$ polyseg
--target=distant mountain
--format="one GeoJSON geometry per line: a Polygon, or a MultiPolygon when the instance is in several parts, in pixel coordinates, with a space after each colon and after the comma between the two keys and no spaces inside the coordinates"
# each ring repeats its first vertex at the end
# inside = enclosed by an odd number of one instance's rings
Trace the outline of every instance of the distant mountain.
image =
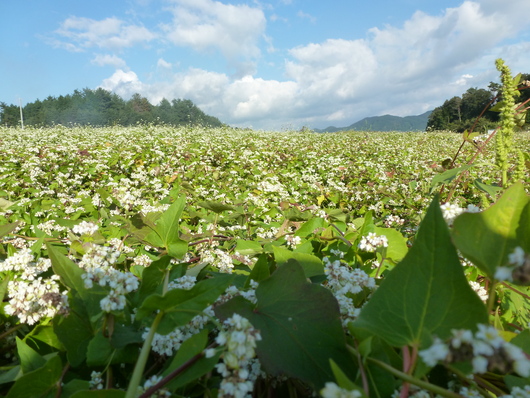
{"type": "Polygon", "coordinates": [[[315,132],[327,132],[348,131],[352,130],[361,131],[401,131],[405,132],[410,131],[424,131],[427,126],[428,118],[432,111],[428,111],[420,115],[401,117],[390,115],[377,116],[365,118],[347,127],[338,128],[333,126],[328,127],[325,129],[314,129],[315,132]]]}

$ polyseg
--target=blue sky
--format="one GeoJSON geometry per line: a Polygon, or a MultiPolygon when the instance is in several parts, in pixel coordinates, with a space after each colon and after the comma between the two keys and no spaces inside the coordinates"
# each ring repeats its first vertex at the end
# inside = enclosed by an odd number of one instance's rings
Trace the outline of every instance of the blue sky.
{"type": "Polygon", "coordinates": [[[402,116],[420,114],[442,104],[444,100],[463,93],[470,87],[487,87],[489,82],[499,80],[493,61],[501,56],[515,72],[530,73],[530,1],[526,0],[373,0],[343,0],[337,1],[303,0],[104,0],[19,0],[1,2],[0,47],[0,100],[9,104],[69,94],[75,89],[103,87],[126,98],[137,92],[156,104],[162,99],[189,98],[204,111],[233,126],[280,130],[288,128],[346,126],[367,116],[390,114],[402,116]]]}

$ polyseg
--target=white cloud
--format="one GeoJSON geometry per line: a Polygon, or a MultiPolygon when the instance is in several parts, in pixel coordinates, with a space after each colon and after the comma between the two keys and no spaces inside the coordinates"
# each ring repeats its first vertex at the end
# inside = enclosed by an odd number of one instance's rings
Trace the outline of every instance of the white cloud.
{"type": "Polygon", "coordinates": [[[91,63],[100,66],[105,66],[109,65],[115,67],[116,69],[125,68],[126,66],[126,62],[121,58],[115,55],[103,54],[96,54],[96,55],[91,61],[91,63]]]}
{"type": "Polygon", "coordinates": [[[110,78],[104,79],[100,87],[104,89],[109,91],[113,91],[119,95],[125,98],[129,98],[132,94],[137,93],[144,93],[147,86],[142,83],[139,79],[135,72],[131,71],[126,72],[118,68],[110,78]]]}
{"type": "Polygon", "coordinates": [[[317,18],[312,15],[311,15],[300,10],[300,11],[297,12],[297,16],[300,18],[309,20],[311,23],[315,23],[316,22],[317,18]]]}
{"type": "Polygon", "coordinates": [[[65,20],[55,32],[62,39],[51,39],[49,42],[53,45],[67,49],[71,51],[82,51],[88,48],[94,47],[115,50],[119,50],[139,44],[149,42],[156,38],[156,35],[143,26],[125,24],[122,20],[115,18],[107,18],[99,21],[94,19],[79,17],[70,17],[65,20]]]}
{"type": "Polygon", "coordinates": [[[259,57],[261,53],[258,44],[265,32],[266,20],[262,10],[245,5],[224,4],[218,1],[208,0],[173,0],[174,6],[172,10],[174,17],[172,24],[162,25],[167,37],[172,43],[181,46],[189,46],[195,50],[202,51],[212,49],[218,49],[230,62],[236,62],[240,59],[253,60],[259,57]]]}
{"type": "MultiPolygon", "coordinates": [[[[293,48],[288,51],[289,58],[285,62],[285,80],[266,80],[250,74],[231,77],[226,74],[193,68],[175,74],[168,67],[168,62],[160,58],[157,64],[160,76],[165,69],[164,79],[150,83],[141,82],[135,73],[119,70],[101,85],[128,97],[137,91],[155,103],[164,98],[189,98],[206,112],[229,124],[262,128],[278,128],[285,125],[313,125],[327,121],[336,125],[347,125],[363,117],[387,113],[401,115],[419,114],[442,104],[445,99],[462,94],[469,85],[484,87],[497,76],[493,62],[496,57],[503,56],[510,66],[512,60],[524,67],[530,64],[530,43],[503,44],[530,25],[525,15],[530,15],[530,0],[513,0],[508,7],[502,0],[464,1],[461,6],[447,9],[443,14],[434,16],[418,11],[400,27],[390,26],[371,29],[363,40],[330,39],[293,48]]],[[[252,64],[260,56],[259,43],[265,33],[265,20],[261,10],[244,5],[236,6],[209,0],[174,0],[174,22],[164,28],[168,39],[180,46],[189,46],[197,50],[218,49],[230,60],[252,64]]]]}
{"type": "Polygon", "coordinates": [[[172,69],[172,64],[166,61],[162,58],[159,58],[157,62],[157,67],[165,69],[172,69]]]}

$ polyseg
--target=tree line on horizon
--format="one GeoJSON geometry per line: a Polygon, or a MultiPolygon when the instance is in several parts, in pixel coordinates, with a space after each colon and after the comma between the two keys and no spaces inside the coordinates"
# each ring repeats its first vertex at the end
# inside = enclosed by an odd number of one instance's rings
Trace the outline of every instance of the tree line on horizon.
{"type": "MultiPolygon", "coordinates": [[[[164,98],[158,105],[153,105],[144,97],[137,93],[132,96],[129,100],[125,100],[118,95],[102,88],[92,89],[86,88],[82,90],[74,90],[73,94],[57,97],[49,96],[45,99],[28,103],[22,108],[24,125],[32,126],[77,125],[109,126],[114,125],[130,126],[139,123],[157,123],[177,126],[184,125],[198,125],[219,127],[224,124],[217,118],[206,114],[189,99],[173,99],[171,102],[164,98]]],[[[21,125],[20,112],[19,106],[0,102],[0,125],[12,127],[21,125]]]]}
{"type": "MultiPolygon", "coordinates": [[[[444,104],[434,109],[430,115],[426,127],[427,131],[440,130],[448,130],[458,132],[463,132],[472,128],[477,132],[484,132],[490,129],[494,129],[498,126],[499,114],[496,105],[502,101],[500,94],[501,84],[492,82],[488,85],[488,89],[470,88],[461,96],[456,96],[445,101],[444,104]],[[477,119],[482,113],[482,117],[477,119]]],[[[530,74],[521,74],[519,80],[519,88],[520,95],[517,99],[518,103],[522,103],[530,99],[530,74]]],[[[526,124],[530,123],[530,116],[527,116],[526,124]]]]}

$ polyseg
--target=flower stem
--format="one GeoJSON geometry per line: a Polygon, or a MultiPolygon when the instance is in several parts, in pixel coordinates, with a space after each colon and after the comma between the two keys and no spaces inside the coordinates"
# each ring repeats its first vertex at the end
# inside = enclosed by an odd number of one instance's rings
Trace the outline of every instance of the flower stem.
{"type": "Polygon", "coordinates": [[[163,318],[164,312],[160,311],[156,316],[150,328],[147,336],[142,347],[140,354],[135,366],[127,391],[125,398],[135,398],[137,394],[137,390],[140,384],[141,379],[146,365],[151,348],[152,341],[157,328],[163,318]]]}
{"type": "MultiPolygon", "coordinates": [[[[415,385],[419,387],[430,391],[443,397],[450,398],[463,398],[459,394],[452,392],[441,387],[422,380],[418,379],[413,376],[399,370],[384,362],[371,357],[367,357],[367,360],[384,369],[395,376],[405,381],[415,385]]],[[[357,351],[352,347],[348,345],[347,347],[349,351],[357,355],[357,351]]]]}

